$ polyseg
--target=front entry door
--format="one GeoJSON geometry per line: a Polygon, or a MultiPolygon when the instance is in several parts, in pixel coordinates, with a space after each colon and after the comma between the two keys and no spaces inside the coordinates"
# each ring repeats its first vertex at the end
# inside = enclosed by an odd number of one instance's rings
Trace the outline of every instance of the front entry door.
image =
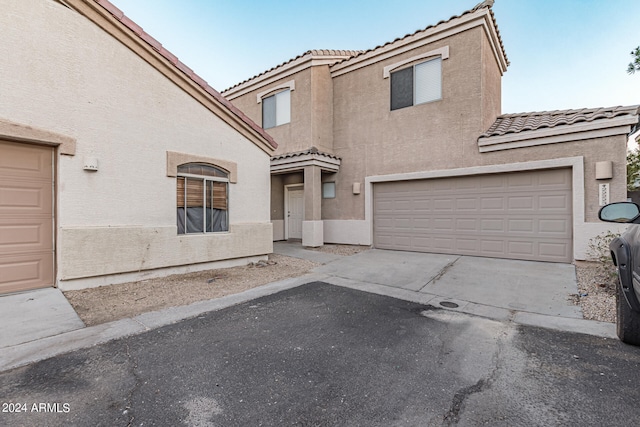
{"type": "Polygon", "coordinates": [[[302,224],[304,213],[304,190],[300,189],[298,190],[289,190],[288,193],[287,213],[288,229],[288,234],[287,238],[302,239],[302,224]]]}

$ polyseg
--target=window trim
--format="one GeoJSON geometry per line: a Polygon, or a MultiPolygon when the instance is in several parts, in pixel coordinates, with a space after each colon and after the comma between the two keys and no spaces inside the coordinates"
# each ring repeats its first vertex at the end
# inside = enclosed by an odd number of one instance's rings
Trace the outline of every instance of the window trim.
{"type": "Polygon", "coordinates": [[[394,63],[384,67],[383,70],[383,79],[390,78],[391,72],[396,70],[403,66],[416,61],[433,57],[440,56],[443,61],[449,58],[449,46],[446,46],[418,55],[412,57],[405,60],[394,63]]]}
{"type": "Polygon", "coordinates": [[[177,152],[167,151],[167,177],[176,177],[178,173],[177,169],[179,165],[191,163],[201,163],[210,165],[223,170],[228,173],[228,178],[230,183],[237,183],[237,163],[231,161],[218,159],[210,157],[177,152]]]}
{"type": "Polygon", "coordinates": [[[257,93],[256,98],[257,96],[257,103],[260,104],[264,98],[269,97],[267,96],[275,95],[276,92],[281,91],[288,89],[292,92],[295,90],[295,80],[291,80],[276,86],[270,88],[264,91],[257,93]]]}
{"type": "MultiPolygon", "coordinates": [[[[202,162],[188,162],[177,165],[177,167],[188,164],[200,164],[213,167],[219,169],[227,173],[227,177],[219,177],[187,173],[177,172],[176,175],[176,188],[178,187],[178,178],[186,178],[184,186],[184,199],[185,203],[184,210],[184,232],[180,233],[178,229],[178,236],[195,235],[199,235],[222,234],[230,232],[230,203],[229,199],[230,185],[229,172],[215,165],[202,162]],[[203,222],[202,227],[203,231],[191,232],[187,232],[187,180],[190,178],[196,180],[202,180],[203,184],[203,191],[202,195],[203,199],[203,208],[206,208],[207,188],[207,182],[221,182],[226,183],[226,199],[225,203],[226,207],[226,230],[218,231],[206,231],[206,215],[203,215],[203,222]]],[[[179,207],[176,200],[176,206],[179,207]]]]}

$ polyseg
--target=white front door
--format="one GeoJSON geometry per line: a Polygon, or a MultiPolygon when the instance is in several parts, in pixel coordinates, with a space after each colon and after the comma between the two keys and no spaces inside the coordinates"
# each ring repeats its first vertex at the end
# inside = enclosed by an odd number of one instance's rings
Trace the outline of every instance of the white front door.
{"type": "Polygon", "coordinates": [[[304,190],[299,189],[297,190],[288,190],[287,216],[288,234],[287,238],[302,239],[302,224],[304,213],[304,190]]]}

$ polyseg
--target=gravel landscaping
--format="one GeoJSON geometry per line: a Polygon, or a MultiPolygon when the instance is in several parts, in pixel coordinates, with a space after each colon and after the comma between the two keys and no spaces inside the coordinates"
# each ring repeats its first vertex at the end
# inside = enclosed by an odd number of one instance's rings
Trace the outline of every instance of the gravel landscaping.
{"type": "Polygon", "coordinates": [[[576,261],[576,274],[578,285],[578,295],[573,296],[575,303],[580,305],[585,319],[595,320],[615,323],[616,319],[615,298],[615,294],[617,282],[617,276],[615,276],[615,270],[607,269],[603,269],[600,263],[596,262],[576,261]]]}

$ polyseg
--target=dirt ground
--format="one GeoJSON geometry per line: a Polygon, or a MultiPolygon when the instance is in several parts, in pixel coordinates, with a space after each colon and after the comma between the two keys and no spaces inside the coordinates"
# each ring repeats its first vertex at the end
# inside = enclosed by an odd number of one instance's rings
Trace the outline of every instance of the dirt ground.
{"type": "MultiPolygon", "coordinates": [[[[218,298],[288,278],[304,275],[320,264],[305,260],[275,254],[271,254],[268,261],[243,266],[167,276],[159,278],[73,291],[66,291],[64,294],[85,324],[91,326],[137,315],[145,312],[154,311],[174,306],[186,305],[198,301],[218,298]]],[[[366,250],[368,247],[345,245],[326,245],[315,250],[347,256],[366,250]]]]}
{"type": "MultiPolygon", "coordinates": [[[[275,254],[271,254],[268,261],[244,266],[191,273],[75,291],[65,291],[65,295],[85,324],[90,326],[138,315],[145,312],[154,311],[174,306],[186,305],[198,301],[218,298],[284,279],[303,275],[320,265],[310,261],[275,254]]],[[[615,284],[610,277],[603,277],[596,263],[586,262],[576,262],[576,273],[578,281],[578,294],[568,296],[576,305],[580,304],[585,318],[607,322],[615,322],[615,284]]],[[[326,245],[314,250],[346,256],[352,255],[367,249],[368,247],[345,245],[326,245]]]]}

